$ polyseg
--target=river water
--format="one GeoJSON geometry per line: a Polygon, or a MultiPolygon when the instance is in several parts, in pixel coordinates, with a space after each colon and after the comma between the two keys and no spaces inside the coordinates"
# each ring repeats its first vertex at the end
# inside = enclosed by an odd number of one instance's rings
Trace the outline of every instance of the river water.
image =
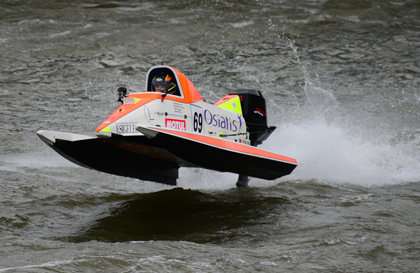
{"type": "Polygon", "coordinates": [[[276,0],[256,0],[114,1],[2,0],[0,4],[0,153],[0,272],[362,272],[418,272],[420,261],[420,3],[416,0],[276,0]],[[94,130],[118,105],[115,92],[118,86],[127,86],[131,92],[143,91],[146,72],[151,66],[160,64],[166,51],[163,62],[180,70],[193,82],[204,98],[215,101],[235,88],[256,88],[261,90],[267,100],[269,123],[279,127],[261,148],[298,159],[299,165],[292,174],[274,181],[251,179],[249,188],[235,188],[236,175],[196,169],[181,170],[178,188],[105,174],[79,167],[67,161],[45,145],[35,134],[41,129],[94,135],[94,130]]]}

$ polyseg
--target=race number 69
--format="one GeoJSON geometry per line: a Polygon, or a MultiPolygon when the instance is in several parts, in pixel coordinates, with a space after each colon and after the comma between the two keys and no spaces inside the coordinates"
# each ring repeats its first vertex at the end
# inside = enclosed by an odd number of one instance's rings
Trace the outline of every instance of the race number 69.
{"type": "Polygon", "coordinates": [[[202,131],[202,114],[200,113],[195,112],[194,115],[194,119],[193,126],[194,132],[198,132],[201,133],[202,131]]]}
{"type": "Polygon", "coordinates": [[[198,106],[192,105],[191,104],[191,109],[193,120],[193,131],[196,132],[201,133],[204,131],[203,120],[202,108],[198,106]]]}

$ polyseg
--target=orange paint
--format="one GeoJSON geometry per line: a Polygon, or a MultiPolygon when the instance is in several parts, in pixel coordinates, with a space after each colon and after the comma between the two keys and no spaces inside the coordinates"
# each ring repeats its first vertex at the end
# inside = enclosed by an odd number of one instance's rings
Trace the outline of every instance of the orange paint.
{"type": "Polygon", "coordinates": [[[214,104],[216,106],[217,106],[236,97],[239,95],[227,95],[225,96],[214,104]]]}
{"type": "Polygon", "coordinates": [[[254,147],[236,143],[211,137],[190,133],[175,131],[164,129],[158,128],[154,128],[155,130],[162,131],[184,137],[185,138],[194,140],[209,144],[215,146],[248,154],[275,159],[291,163],[297,164],[297,161],[295,159],[283,156],[262,150],[254,147]]]}
{"type": "Polygon", "coordinates": [[[193,103],[197,101],[204,101],[199,93],[194,86],[187,77],[178,70],[172,67],[171,67],[177,74],[178,78],[180,82],[178,83],[181,85],[184,96],[184,99],[173,97],[171,97],[171,100],[178,101],[186,103],[193,103]]]}
{"type": "Polygon", "coordinates": [[[114,111],[100,126],[96,128],[96,132],[100,131],[111,124],[112,123],[124,116],[136,109],[154,100],[162,98],[161,97],[160,93],[144,92],[146,93],[131,94],[127,97],[131,97],[141,99],[135,104],[123,104],[114,111]]]}

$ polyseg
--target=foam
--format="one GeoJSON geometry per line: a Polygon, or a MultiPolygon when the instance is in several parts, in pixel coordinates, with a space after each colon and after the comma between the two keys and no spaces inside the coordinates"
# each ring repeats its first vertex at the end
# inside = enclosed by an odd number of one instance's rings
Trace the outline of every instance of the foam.
{"type": "Polygon", "coordinates": [[[414,147],[410,147],[411,143],[394,145],[386,141],[378,142],[374,139],[367,139],[367,136],[355,136],[348,130],[335,124],[329,124],[321,119],[316,119],[300,124],[288,124],[281,127],[262,147],[284,155],[296,158],[299,165],[287,179],[292,180],[307,180],[314,179],[321,182],[336,183],[348,183],[366,186],[381,185],[420,181],[420,160],[418,154],[406,152],[414,147]]]}
{"type": "MultiPolygon", "coordinates": [[[[53,268],[57,266],[70,264],[74,262],[73,260],[64,260],[60,261],[55,261],[47,262],[42,264],[36,265],[29,265],[17,267],[13,267],[5,268],[0,269],[0,272],[6,272],[11,270],[15,271],[16,270],[26,269],[35,268],[43,269],[48,268],[53,268]]],[[[82,261],[84,260],[79,260],[79,262],[82,261]]]]}

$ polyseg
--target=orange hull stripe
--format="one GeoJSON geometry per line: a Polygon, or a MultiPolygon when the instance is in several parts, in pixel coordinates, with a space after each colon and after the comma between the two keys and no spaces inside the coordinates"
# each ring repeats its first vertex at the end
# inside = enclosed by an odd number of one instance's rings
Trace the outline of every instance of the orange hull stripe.
{"type": "Polygon", "coordinates": [[[114,122],[136,109],[156,99],[160,99],[161,95],[157,93],[143,93],[139,94],[132,94],[127,97],[131,97],[138,98],[141,100],[138,103],[134,104],[123,104],[116,109],[106,120],[104,120],[102,124],[96,128],[96,132],[100,131],[114,122]]]}
{"type": "Polygon", "coordinates": [[[175,131],[164,129],[158,128],[154,128],[155,130],[162,131],[184,137],[185,138],[191,139],[222,148],[236,151],[248,154],[257,155],[255,156],[265,157],[278,160],[283,161],[290,163],[297,164],[297,162],[295,159],[283,156],[262,150],[254,147],[236,143],[228,141],[200,135],[190,133],[175,131]]]}

